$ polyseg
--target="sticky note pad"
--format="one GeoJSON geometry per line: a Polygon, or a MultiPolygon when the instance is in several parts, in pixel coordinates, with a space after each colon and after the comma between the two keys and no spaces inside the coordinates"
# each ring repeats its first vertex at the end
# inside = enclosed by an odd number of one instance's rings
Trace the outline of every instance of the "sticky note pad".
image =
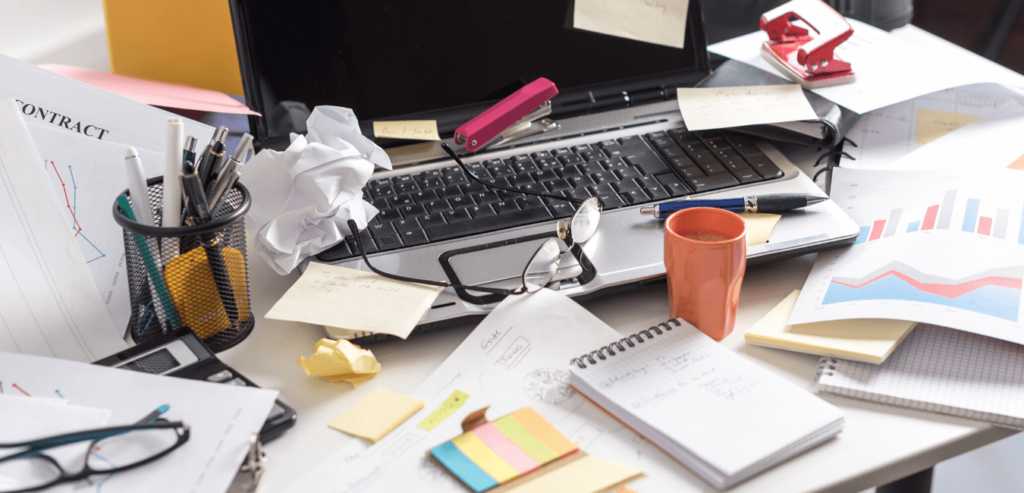
{"type": "Polygon", "coordinates": [[[419,140],[440,141],[436,120],[421,120],[419,121],[377,121],[373,122],[374,133],[375,137],[382,138],[388,138],[412,140],[419,140]]]}
{"type": "Polygon", "coordinates": [[[546,420],[537,413],[531,408],[523,408],[511,414],[511,417],[520,424],[532,435],[536,437],[557,455],[563,457],[579,449],[578,447],[556,429],[546,420]]]}
{"type": "Polygon", "coordinates": [[[450,441],[431,449],[430,453],[433,457],[467,485],[476,492],[485,491],[498,485],[498,483],[475,464],[450,441]]]}
{"type": "Polygon", "coordinates": [[[428,431],[432,431],[435,427],[441,423],[462,406],[469,399],[469,395],[457,389],[456,388],[441,405],[420,422],[417,426],[428,431]]]}
{"type": "Polygon", "coordinates": [[[383,388],[377,388],[367,396],[329,424],[331,428],[376,442],[423,407],[424,403],[421,399],[410,398],[383,388]]]}
{"type": "Polygon", "coordinates": [[[566,465],[555,469],[508,490],[503,493],[538,493],[571,491],[578,492],[604,492],[644,475],[640,470],[592,456],[587,455],[566,465]]]}
{"type": "Polygon", "coordinates": [[[781,215],[764,213],[741,213],[740,215],[743,219],[745,224],[747,235],[747,246],[754,246],[763,244],[767,242],[782,216],[781,215]]]}

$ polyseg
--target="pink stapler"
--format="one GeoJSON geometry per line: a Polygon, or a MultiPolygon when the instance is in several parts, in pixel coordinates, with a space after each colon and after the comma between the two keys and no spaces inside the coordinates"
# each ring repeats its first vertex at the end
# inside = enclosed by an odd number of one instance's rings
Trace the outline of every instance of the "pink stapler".
{"type": "Polygon", "coordinates": [[[456,129],[454,139],[456,144],[465,146],[466,150],[473,152],[487,147],[499,145],[511,140],[557,128],[558,124],[544,117],[551,113],[550,99],[559,93],[554,83],[545,78],[539,78],[507,97],[456,129]]]}
{"type": "Polygon", "coordinates": [[[760,29],[766,32],[770,38],[762,44],[761,55],[795,82],[806,88],[815,88],[854,82],[855,76],[850,64],[835,56],[833,50],[853,35],[853,29],[842,15],[820,0],[794,0],[767,12],[760,18],[760,29]],[[808,30],[793,24],[792,18],[800,19],[818,35],[810,36],[808,30]]]}

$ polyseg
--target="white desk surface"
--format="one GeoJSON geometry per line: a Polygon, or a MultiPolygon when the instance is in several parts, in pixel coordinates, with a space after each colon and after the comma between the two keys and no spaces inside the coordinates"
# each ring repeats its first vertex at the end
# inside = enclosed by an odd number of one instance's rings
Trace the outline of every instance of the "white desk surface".
{"type": "MultiPolygon", "coordinates": [[[[344,446],[352,437],[328,428],[327,424],[374,389],[381,386],[400,393],[411,393],[457,346],[476,324],[469,324],[413,337],[407,341],[389,341],[369,346],[383,366],[381,374],[358,389],[306,376],[296,359],[310,354],[312,346],[325,334],[322,327],[268,320],[262,317],[296,279],[298,274],[280,277],[257,257],[249,258],[256,328],[249,338],[219,357],[262,387],[281,390],[280,399],[298,412],[297,425],[265,447],[268,463],[258,492],[280,492],[344,446]]],[[[844,410],[847,425],[836,439],[778,466],[728,491],[732,492],[799,492],[822,491],[857,492],[910,475],[944,460],[1012,435],[1014,432],[973,421],[833,396],[823,398],[844,410]]],[[[792,291],[801,288],[813,264],[814,255],[748,268],[743,284],[735,331],[722,343],[760,365],[811,391],[818,356],[746,345],[742,333],[792,291]]],[[[625,335],[666,320],[669,315],[666,288],[661,285],[642,290],[603,297],[582,304],[605,322],[625,335]]],[[[783,152],[807,172],[816,154],[810,150],[787,148],[783,152]]],[[[695,478],[689,491],[715,491],[710,486],[695,478]]]]}

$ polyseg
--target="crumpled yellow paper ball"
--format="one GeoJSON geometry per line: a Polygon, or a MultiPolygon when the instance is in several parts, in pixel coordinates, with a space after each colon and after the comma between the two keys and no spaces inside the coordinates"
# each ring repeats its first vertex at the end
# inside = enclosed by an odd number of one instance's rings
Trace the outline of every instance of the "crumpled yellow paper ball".
{"type": "Polygon", "coordinates": [[[309,358],[301,357],[296,362],[302,366],[308,376],[316,376],[321,377],[333,383],[348,382],[357,387],[364,383],[381,371],[381,366],[370,350],[363,349],[356,345],[346,340],[321,339],[314,347],[314,353],[309,358]]]}

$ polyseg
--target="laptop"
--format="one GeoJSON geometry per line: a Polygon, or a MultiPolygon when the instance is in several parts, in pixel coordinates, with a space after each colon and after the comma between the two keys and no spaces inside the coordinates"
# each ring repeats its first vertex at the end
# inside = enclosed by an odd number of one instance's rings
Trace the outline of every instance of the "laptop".
{"type": "MultiPolygon", "coordinates": [[[[769,143],[725,131],[687,132],[675,99],[677,87],[693,87],[711,74],[699,0],[690,0],[683,50],[571,28],[572,0],[522,0],[510,3],[460,0],[344,2],[298,0],[287,5],[253,0],[230,0],[247,104],[264,117],[249,117],[258,147],[284,148],[290,132],[302,132],[307,111],[320,104],[353,108],[365,135],[372,138],[373,120],[436,120],[442,139],[455,147],[472,172],[516,186],[576,197],[598,196],[604,207],[598,231],[583,247],[597,274],[584,276],[575,258],[565,258],[550,288],[580,299],[663,282],[663,221],[639,214],[640,207],[672,200],[784,193],[822,194],[820,189],[769,143]],[[560,92],[550,101],[549,129],[470,154],[451,143],[454,129],[539,76],[554,81],[560,92]]],[[[363,196],[381,210],[361,239],[375,268],[407,277],[504,288],[521,286],[520,275],[541,240],[555,236],[556,222],[567,213],[551,199],[539,200],[492,190],[469,179],[438,144],[377,141],[391,155],[395,169],[374,173],[363,196]]],[[[853,243],[860,229],[830,200],[786,214],[767,243],[748,248],[748,264],[778,260],[853,243]]],[[[448,289],[443,291],[416,330],[431,330],[487,314],[501,298],[448,289]]],[[[368,270],[350,238],[309,260],[368,270]]],[[[377,336],[354,334],[364,342],[377,336]]]]}

